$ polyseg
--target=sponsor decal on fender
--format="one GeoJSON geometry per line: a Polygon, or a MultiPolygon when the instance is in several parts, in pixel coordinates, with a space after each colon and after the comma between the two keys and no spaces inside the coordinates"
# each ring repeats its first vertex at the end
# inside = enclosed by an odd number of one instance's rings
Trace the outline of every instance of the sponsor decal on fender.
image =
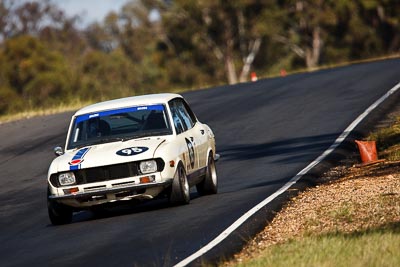
{"type": "Polygon", "coordinates": [[[69,165],[73,166],[74,165],[78,165],[85,160],[81,159],[77,159],[75,160],[71,160],[69,163],[69,165]]]}
{"type": "Polygon", "coordinates": [[[70,166],[70,170],[75,170],[80,169],[81,165],[81,164],[84,160],[84,157],[90,149],[90,147],[88,147],[86,148],[80,149],[74,156],[70,162],[68,163],[70,166]]]}

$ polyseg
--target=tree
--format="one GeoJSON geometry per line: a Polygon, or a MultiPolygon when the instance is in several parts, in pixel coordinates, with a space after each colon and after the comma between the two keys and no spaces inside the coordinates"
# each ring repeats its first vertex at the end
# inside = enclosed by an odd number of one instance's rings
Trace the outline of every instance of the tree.
{"type": "Polygon", "coordinates": [[[48,51],[43,43],[36,38],[31,36],[22,35],[5,41],[4,48],[1,52],[1,56],[4,68],[2,68],[1,73],[2,82],[15,92],[29,107],[33,107],[47,103],[54,99],[59,100],[67,96],[69,92],[68,81],[68,73],[63,56],[59,53],[54,51],[48,51]]]}
{"type": "Polygon", "coordinates": [[[59,9],[48,0],[42,1],[35,1],[25,2],[20,5],[13,6],[12,3],[8,5],[8,11],[9,15],[6,20],[6,24],[8,29],[8,37],[27,34],[32,35],[38,35],[43,27],[50,25],[54,28],[61,27],[63,24],[65,17],[64,12],[59,9]]]}
{"type": "Polygon", "coordinates": [[[0,115],[4,114],[10,111],[14,111],[19,108],[20,108],[21,103],[20,99],[18,95],[10,86],[6,71],[5,71],[7,67],[7,63],[5,60],[4,56],[0,51],[0,115]]]}
{"type": "MultiPolygon", "coordinates": [[[[253,0],[231,1],[224,1],[220,0],[216,1],[206,0],[208,1],[174,1],[168,13],[164,15],[164,22],[167,26],[168,36],[172,43],[177,47],[182,47],[179,42],[189,44],[185,48],[194,50],[194,53],[201,51],[206,54],[211,52],[217,65],[222,65],[225,71],[227,81],[231,84],[246,81],[253,62],[258,53],[264,37],[269,33],[263,31],[263,14],[264,10],[275,3],[274,1],[259,1],[253,0]],[[184,35],[177,31],[187,26],[186,34],[184,35]]],[[[175,51],[179,54],[181,51],[175,51]]]]}
{"type": "Polygon", "coordinates": [[[363,16],[365,25],[370,28],[375,30],[374,34],[379,37],[384,47],[383,51],[392,52],[397,52],[400,48],[400,20],[399,16],[400,8],[400,2],[396,0],[359,0],[360,10],[363,16]]]}
{"type": "Polygon", "coordinates": [[[274,36],[274,40],[285,45],[293,52],[304,60],[306,66],[310,69],[314,68],[319,65],[324,46],[326,45],[325,41],[328,37],[329,34],[337,24],[338,20],[335,11],[335,5],[338,1],[311,0],[307,1],[303,0],[288,0],[290,1],[285,1],[282,7],[286,13],[285,18],[282,22],[283,25],[282,32],[274,36]]]}
{"type": "Polygon", "coordinates": [[[7,35],[7,28],[9,16],[10,11],[8,5],[7,7],[7,3],[3,1],[1,1],[0,4],[0,43],[7,35]]]}
{"type": "Polygon", "coordinates": [[[85,34],[89,44],[92,48],[106,52],[110,52],[115,49],[120,45],[121,32],[120,25],[120,19],[118,14],[114,12],[110,12],[105,18],[102,24],[98,23],[93,23],[85,29],[85,34]]]}
{"type": "Polygon", "coordinates": [[[140,78],[137,70],[130,60],[125,56],[121,49],[117,49],[109,53],[93,50],[85,54],[81,61],[81,69],[80,73],[81,77],[79,87],[76,93],[86,99],[97,100],[104,100],[106,99],[132,95],[139,91],[140,82],[140,78]]]}

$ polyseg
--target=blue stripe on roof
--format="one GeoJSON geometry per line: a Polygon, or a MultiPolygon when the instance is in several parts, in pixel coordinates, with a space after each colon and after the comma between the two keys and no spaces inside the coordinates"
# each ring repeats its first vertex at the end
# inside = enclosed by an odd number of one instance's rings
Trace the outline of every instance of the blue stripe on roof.
{"type": "Polygon", "coordinates": [[[76,123],[77,123],[88,120],[92,118],[108,116],[123,113],[130,112],[134,112],[142,110],[164,110],[164,106],[162,105],[152,105],[148,106],[141,106],[125,108],[98,112],[97,113],[93,113],[81,115],[76,118],[76,123]]]}

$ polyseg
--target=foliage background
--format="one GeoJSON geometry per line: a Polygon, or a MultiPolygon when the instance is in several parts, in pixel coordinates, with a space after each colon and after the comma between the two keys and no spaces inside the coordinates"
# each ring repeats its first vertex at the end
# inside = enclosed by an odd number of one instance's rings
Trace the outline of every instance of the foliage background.
{"type": "Polygon", "coordinates": [[[131,0],[118,12],[109,13],[102,22],[92,24],[82,29],[79,25],[79,17],[68,17],[59,7],[47,0],[26,2],[18,4],[11,0],[0,0],[0,115],[38,108],[68,105],[78,101],[89,102],[147,93],[196,88],[219,84],[245,82],[253,71],[264,76],[275,75],[282,69],[289,71],[306,68],[311,69],[324,65],[400,53],[400,2],[396,0],[245,0],[230,1],[216,0],[131,0]]]}

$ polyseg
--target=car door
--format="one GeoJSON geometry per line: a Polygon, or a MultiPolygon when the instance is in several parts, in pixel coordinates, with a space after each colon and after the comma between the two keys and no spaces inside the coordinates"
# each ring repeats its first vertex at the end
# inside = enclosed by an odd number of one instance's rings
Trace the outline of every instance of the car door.
{"type": "Polygon", "coordinates": [[[201,169],[206,167],[207,163],[208,155],[207,156],[208,146],[208,135],[206,129],[206,128],[203,124],[199,122],[193,112],[190,108],[186,102],[183,102],[187,114],[191,119],[194,125],[193,126],[189,131],[190,131],[190,135],[193,136],[195,142],[196,148],[196,155],[198,163],[198,168],[201,169]]]}
{"type": "Polygon", "coordinates": [[[189,175],[195,172],[199,169],[199,162],[198,158],[197,145],[196,141],[197,137],[193,135],[193,131],[194,122],[188,114],[182,100],[183,99],[177,99],[171,100],[169,104],[174,125],[177,135],[178,142],[183,146],[187,148],[183,156],[183,159],[188,176],[189,175]]]}

